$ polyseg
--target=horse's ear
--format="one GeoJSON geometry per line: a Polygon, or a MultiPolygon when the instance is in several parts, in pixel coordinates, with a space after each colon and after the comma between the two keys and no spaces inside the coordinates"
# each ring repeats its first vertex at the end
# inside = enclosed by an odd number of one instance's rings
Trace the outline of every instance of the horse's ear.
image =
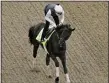
{"type": "Polygon", "coordinates": [[[74,31],[76,29],[74,28],[72,29],[71,27],[71,31],[74,31]]]}
{"type": "Polygon", "coordinates": [[[68,24],[68,27],[72,30],[70,31],[74,31],[76,29],[74,28],[72,29],[70,24],[68,24]]]}

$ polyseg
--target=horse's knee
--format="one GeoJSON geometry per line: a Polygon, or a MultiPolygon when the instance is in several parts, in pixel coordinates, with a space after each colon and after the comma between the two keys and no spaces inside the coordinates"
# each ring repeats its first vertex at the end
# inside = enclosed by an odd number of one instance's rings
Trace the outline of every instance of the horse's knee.
{"type": "Polygon", "coordinates": [[[56,57],[55,56],[51,56],[51,57],[54,62],[56,67],[59,67],[59,63],[56,57]]]}

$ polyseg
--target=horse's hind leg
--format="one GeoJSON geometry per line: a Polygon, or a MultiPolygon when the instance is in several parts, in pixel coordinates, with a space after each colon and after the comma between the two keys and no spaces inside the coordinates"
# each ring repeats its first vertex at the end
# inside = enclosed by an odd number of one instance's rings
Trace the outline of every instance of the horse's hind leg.
{"type": "Polygon", "coordinates": [[[67,68],[66,63],[66,56],[63,56],[60,58],[63,66],[64,72],[66,77],[67,83],[70,83],[70,81],[67,68]]]}
{"type": "Polygon", "coordinates": [[[47,52],[46,59],[47,71],[47,75],[48,75],[50,79],[51,77],[51,69],[49,65],[50,61],[50,56],[47,52]]]}
{"type": "Polygon", "coordinates": [[[56,69],[56,74],[55,83],[59,83],[59,63],[57,59],[53,54],[51,57],[55,63],[56,69]]]}
{"type": "Polygon", "coordinates": [[[34,44],[33,51],[33,70],[35,68],[36,60],[37,52],[39,45],[39,44],[35,45],[34,44]]]}

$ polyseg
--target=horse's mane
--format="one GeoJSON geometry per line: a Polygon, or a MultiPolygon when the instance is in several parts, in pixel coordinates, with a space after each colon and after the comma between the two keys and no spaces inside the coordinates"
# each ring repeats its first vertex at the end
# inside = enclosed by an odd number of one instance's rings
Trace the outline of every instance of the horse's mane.
{"type": "Polygon", "coordinates": [[[64,28],[64,27],[68,27],[68,24],[62,24],[62,25],[57,27],[56,30],[57,31],[58,31],[64,28]]]}

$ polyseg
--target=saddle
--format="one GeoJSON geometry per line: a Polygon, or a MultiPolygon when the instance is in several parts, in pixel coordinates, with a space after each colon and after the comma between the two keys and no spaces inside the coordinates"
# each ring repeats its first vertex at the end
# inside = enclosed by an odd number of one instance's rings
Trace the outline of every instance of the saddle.
{"type": "Polygon", "coordinates": [[[50,34],[56,29],[53,28],[49,29],[46,33],[45,39],[46,38],[47,39],[50,35],[50,34]]]}
{"type": "MultiPolygon", "coordinates": [[[[44,28],[43,27],[37,36],[36,35],[36,40],[40,42],[41,42],[41,39],[44,28]]],[[[45,39],[49,38],[49,37],[55,29],[53,28],[49,29],[47,32],[46,30],[46,34],[45,39]]]]}
{"type": "Polygon", "coordinates": [[[45,51],[48,53],[47,49],[46,48],[47,42],[50,38],[53,33],[54,33],[55,29],[53,28],[49,29],[46,33],[45,39],[42,43],[41,40],[41,39],[44,28],[42,28],[38,35],[37,34],[36,40],[43,46],[45,51]]]}

